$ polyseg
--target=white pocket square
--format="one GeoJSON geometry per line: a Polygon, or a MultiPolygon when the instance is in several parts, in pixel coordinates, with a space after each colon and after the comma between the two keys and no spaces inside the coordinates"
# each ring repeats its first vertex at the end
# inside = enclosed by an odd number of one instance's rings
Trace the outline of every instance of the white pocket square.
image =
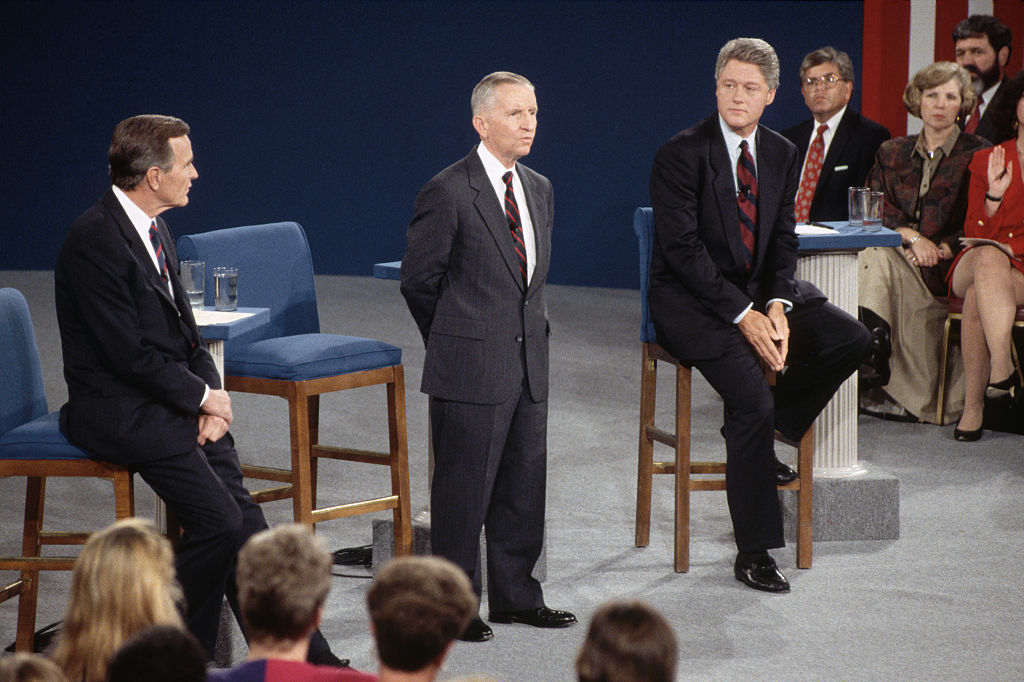
{"type": "Polygon", "coordinates": [[[841,166],[836,166],[833,170],[834,172],[845,171],[849,169],[849,165],[843,165],[841,166]]]}

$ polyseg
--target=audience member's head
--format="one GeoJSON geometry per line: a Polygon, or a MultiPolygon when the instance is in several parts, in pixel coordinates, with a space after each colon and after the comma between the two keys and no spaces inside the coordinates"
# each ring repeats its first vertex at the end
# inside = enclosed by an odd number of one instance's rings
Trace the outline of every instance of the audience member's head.
{"type": "Polygon", "coordinates": [[[160,625],[147,628],[135,634],[122,645],[108,666],[107,682],[204,682],[206,678],[206,660],[202,647],[192,634],[180,628],[168,625],[160,625]]]}
{"type": "Polygon", "coordinates": [[[918,71],[908,83],[904,91],[903,100],[907,111],[917,118],[921,118],[921,99],[924,92],[943,85],[952,81],[956,83],[960,98],[958,115],[962,117],[970,113],[977,98],[974,90],[971,86],[971,79],[966,70],[951,62],[945,61],[939,61],[925,67],[918,71]]]}
{"type": "Polygon", "coordinates": [[[308,646],[308,639],[318,624],[330,586],[332,558],[322,541],[305,526],[295,524],[281,526],[254,534],[239,552],[237,570],[238,599],[253,653],[250,657],[261,657],[255,653],[262,649],[265,653],[289,649],[295,645],[308,646]]]}
{"type": "Polygon", "coordinates": [[[854,77],[852,62],[847,54],[830,46],[818,49],[806,55],[801,64],[799,73],[801,92],[808,108],[819,123],[824,123],[837,114],[848,104],[852,96],[854,77]]]}
{"type": "Polygon", "coordinates": [[[1020,106],[1021,100],[1024,95],[1024,71],[1020,71],[1013,77],[1006,80],[999,90],[990,107],[990,115],[995,133],[991,141],[997,144],[1009,139],[1017,137],[1021,114],[1020,106]]]}
{"type": "Polygon", "coordinates": [[[70,595],[62,631],[57,640],[54,659],[70,679],[79,682],[99,682],[105,679],[107,664],[126,639],[148,626],[162,624],[184,627],[179,610],[181,591],[175,579],[172,548],[168,540],[157,532],[149,521],[133,518],[119,521],[92,535],[85,544],[72,572],[70,595]]]}
{"type": "Polygon", "coordinates": [[[381,680],[385,679],[388,670],[411,672],[432,668],[439,669],[455,638],[462,633],[477,611],[477,598],[464,571],[445,559],[432,556],[396,558],[381,569],[367,595],[368,610],[381,664],[381,680]]]}
{"type": "Polygon", "coordinates": [[[52,660],[40,654],[20,652],[0,657],[0,682],[67,682],[67,678],[58,666],[52,660]]]}
{"type": "Polygon", "coordinates": [[[575,660],[579,682],[670,682],[675,679],[677,648],[673,630],[663,616],[651,606],[639,601],[610,602],[599,608],[592,618],[586,638],[575,660]]]}
{"type": "Polygon", "coordinates": [[[968,70],[976,85],[975,89],[979,94],[991,87],[1005,75],[1005,71],[1012,49],[1012,31],[1005,25],[992,15],[972,15],[957,24],[952,33],[957,64],[968,70]]]}

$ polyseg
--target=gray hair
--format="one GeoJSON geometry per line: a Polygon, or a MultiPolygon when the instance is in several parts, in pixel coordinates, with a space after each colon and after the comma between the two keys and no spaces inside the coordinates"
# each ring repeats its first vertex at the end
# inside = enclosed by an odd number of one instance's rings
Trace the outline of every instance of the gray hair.
{"type": "Polygon", "coordinates": [[[733,60],[756,65],[760,70],[768,85],[769,89],[773,90],[778,87],[780,69],[778,57],[771,45],[762,39],[754,38],[736,38],[726,43],[720,50],[715,67],[715,78],[716,82],[728,61],[733,60]]]}
{"type": "Polygon", "coordinates": [[[813,51],[804,57],[800,67],[799,76],[802,86],[807,70],[823,64],[830,63],[835,65],[838,70],[841,79],[852,83],[854,79],[853,65],[848,54],[831,46],[826,46],[813,51]]]}
{"type": "Polygon", "coordinates": [[[508,71],[497,71],[486,76],[474,87],[471,97],[471,106],[473,115],[479,114],[488,108],[492,97],[497,87],[504,84],[512,84],[524,86],[534,90],[533,84],[523,76],[508,71]]]}

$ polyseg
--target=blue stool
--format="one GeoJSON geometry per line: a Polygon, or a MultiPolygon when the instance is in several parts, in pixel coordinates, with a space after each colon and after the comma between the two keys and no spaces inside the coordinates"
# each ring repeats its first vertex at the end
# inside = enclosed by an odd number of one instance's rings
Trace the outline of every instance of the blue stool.
{"type": "Polygon", "coordinates": [[[115,498],[115,520],[134,516],[134,491],[132,474],[129,470],[103,461],[91,459],[88,453],[72,445],[59,430],[59,414],[48,412],[43,386],[41,367],[28,306],[21,293],[11,287],[0,291],[0,386],[0,477],[23,476],[27,479],[21,556],[0,556],[0,570],[15,570],[21,572],[18,580],[0,588],[0,602],[19,595],[16,644],[16,651],[32,651],[37,607],[39,571],[48,570],[72,570],[76,558],[41,556],[42,545],[82,545],[90,534],[82,532],[56,532],[43,530],[46,479],[52,477],[87,477],[113,481],[115,498]]]}

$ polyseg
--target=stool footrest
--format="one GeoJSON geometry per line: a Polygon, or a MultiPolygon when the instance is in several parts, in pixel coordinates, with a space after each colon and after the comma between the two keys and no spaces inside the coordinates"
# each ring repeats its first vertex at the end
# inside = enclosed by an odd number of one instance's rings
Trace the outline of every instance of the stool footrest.
{"type": "Polygon", "coordinates": [[[70,571],[73,567],[77,557],[48,557],[0,556],[0,570],[53,570],[70,571]]]}
{"type": "Polygon", "coordinates": [[[314,509],[312,513],[314,523],[335,519],[398,508],[400,500],[396,494],[386,497],[323,508],[314,509]]]}
{"type": "Polygon", "coordinates": [[[314,457],[371,464],[390,466],[392,462],[392,457],[391,453],[378,452],[324,445],[311,446],[311,453],[314,457]]]}

